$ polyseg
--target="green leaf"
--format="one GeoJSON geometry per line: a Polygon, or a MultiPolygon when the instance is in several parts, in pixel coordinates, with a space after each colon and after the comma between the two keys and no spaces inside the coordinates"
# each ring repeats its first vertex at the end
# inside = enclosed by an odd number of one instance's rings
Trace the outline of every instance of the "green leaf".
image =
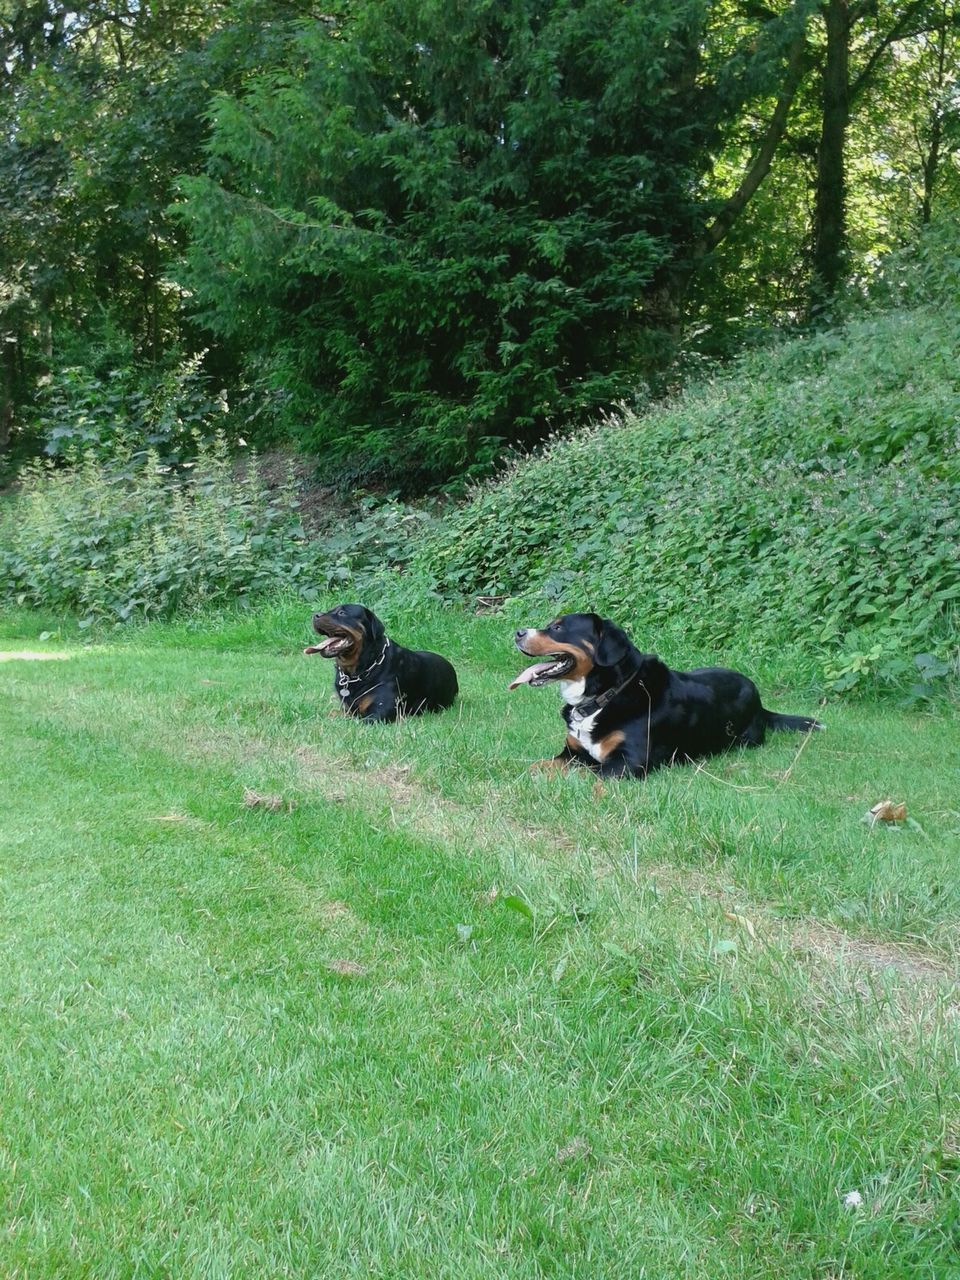
{"type": "Polygon", "coordinates": [[[532,922],[534,921],[535,914],[529,903],[523,898],[517,895],[505,895],[501,900],[504,905],[510,909],[524,916],[532,922]]]}
{"type": "Polygon", "coordinates": [[[721,939],[714,943],[712,950],[714,955],[724,955],[736,953],[738,950],[738,944],[736,940],[732,939],[721,939]]]}
{"type": "Polygon", "coordinates": [[[950,673],[951,669],[950,665],[931,653],[919,653],[914,656],[914,663],[925,679],[932,679],[941,677],[950,673]]]}
{"type": "Polygon", "coordinates": [[[602,943],[603,950],[618,959],[632,962],[636,962],[636,956],[616,943],[608,940],[602,943]]]}

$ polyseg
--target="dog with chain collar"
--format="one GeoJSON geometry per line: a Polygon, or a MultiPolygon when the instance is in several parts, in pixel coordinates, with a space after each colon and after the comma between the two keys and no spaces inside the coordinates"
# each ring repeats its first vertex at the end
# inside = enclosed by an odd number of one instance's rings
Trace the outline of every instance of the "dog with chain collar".
{"type": "Polygon", "coordinates": [[[373,612],[359,604],[339,604],[326,612],[313,614],[312,624],[314,631],[323,638],[320,643],[304,648],[305,655],[318,655],[335,661],[334,687],[344,713],[369,721],[391,722],[402,716],[444,710],[452,705],[459,691],[456,671],[448,660],[434,652],[409,650],[387,637],[383,624],[373,612]]]}
{"type": "Polygon", "coordinates": [[[810,731],[823,728],[815,719],[772,712],[763,707],[756,685],[740,672],[715,667],[684,671],[670,670],[656,655],[639,653],[623,630],[608,619],[591,613],[561,615],[542,629],[523,628],[515,633],[515,644],[524,655],[541,659],[523,670],[510,685],[511,690],[522,684],[539,686],[558,681],[564,701],[563,715],[568,731],[564,748],[556,757],[536,763],[532,768],[565,769],[574,764],[585,766],[604,777],[643,776],[659,767],[711,755],[736,747],[761,745],[768,730],[810,731]]]}

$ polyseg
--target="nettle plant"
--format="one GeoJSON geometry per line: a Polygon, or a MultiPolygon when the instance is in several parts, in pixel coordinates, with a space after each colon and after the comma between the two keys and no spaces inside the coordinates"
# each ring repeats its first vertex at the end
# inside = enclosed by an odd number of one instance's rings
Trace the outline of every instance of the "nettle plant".
{"type": "Polygon", "coordinates": [[[213,388],[201,369],[204,352],[200,352],[160,371],[122,364],[103,374],[83,367],[67,367],[55,371],[42,383],[34,424],[47,456],[68,461],[88,456],[103,461],[123,456],[138,458],[152,448],[164,462],[178,461],[192,454],[197,437],[211,439],[230,425],[229,406],[224,392],[213,388]]]}
{"type": "Polygon", "coordinates": [[[113,465],[104,467],[91,456],[69,469],[38,461],[24,471],[19,494],[6,506],[0,544],[0,594],[30,606],[71,610],[81,615],[81,625],[170,614],[180,608],[245,596],[275,587],[278,581],[295,585],[313,569],[297,513],[293,482],[268,491],[255,460],[239,468],[219,435],[211,443],[196,442],[194,462],[177,470],[162,464],[155,449],[140,457],[119,454],[113,465]]]}
{"type": "Polygon", "coordinates": [[[960,654],[955,653],[948,662],[932,653],[921,652],[908,657],[898,655],[895,635],[872,641],[867,636],[857,641],[855,637],[847,637],[847,650],[826,661],[824,673],[828,689],[835,693],[844,693],[863,688],[873,681],[896,686],[902,690],[902,705],[915,707],[934,702],[947,693],[953,683],[960,675],[960,654]]]}
{"type": "Polygon", "coordinates": [[[261,594],[291,589],[312,600],[318,591],[342,590],[374,577],[396,590],[397,574],[411,559],[414,542],[433,521],[431,513],[395,502],[361,498],[356,509],[320,536],[308,540],[300,521],[297,483],[291,471],[267,485],[257,457],[236,458],[221,434],[211,441],[193,440],[191,461],[174,467],[162,461],[157,451],[118,453],[107,466],[90,454],[71,467],[36,461],[24,470],[18,494],[0,506],[0,597],[27,606],[78,613],[81,626],[166,616],[206,604],[249,600],[261,594]]]}

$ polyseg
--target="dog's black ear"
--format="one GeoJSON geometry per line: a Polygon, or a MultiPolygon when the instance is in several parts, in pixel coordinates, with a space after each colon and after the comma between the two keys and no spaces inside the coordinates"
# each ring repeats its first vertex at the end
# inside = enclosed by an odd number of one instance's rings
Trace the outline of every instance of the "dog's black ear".
{"type": "Polygon", "coordinates": [[[598,666],[614,666],[625,658],[632,648],[631,643],[625,632],[607,618],[600,621],[600,631],[595,660],[598,666]]]}
{"type": "Polygon", "coordinates": [[[372,643],[380,643],[385,637],[385,630],[381,621],[371,610],[364,608],[365,620],[365,627],[367,640],[372,643]]]}

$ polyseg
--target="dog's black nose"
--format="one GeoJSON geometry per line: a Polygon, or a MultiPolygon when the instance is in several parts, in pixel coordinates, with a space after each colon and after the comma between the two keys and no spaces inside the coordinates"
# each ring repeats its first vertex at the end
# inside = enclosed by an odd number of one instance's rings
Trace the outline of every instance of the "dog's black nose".
{"type": "Polygon", "coordinates": [[[526,635],[529,629],[524,628],[522,629],[517,629],[515,633],[515,640],[518,644],[526,635]]]}

